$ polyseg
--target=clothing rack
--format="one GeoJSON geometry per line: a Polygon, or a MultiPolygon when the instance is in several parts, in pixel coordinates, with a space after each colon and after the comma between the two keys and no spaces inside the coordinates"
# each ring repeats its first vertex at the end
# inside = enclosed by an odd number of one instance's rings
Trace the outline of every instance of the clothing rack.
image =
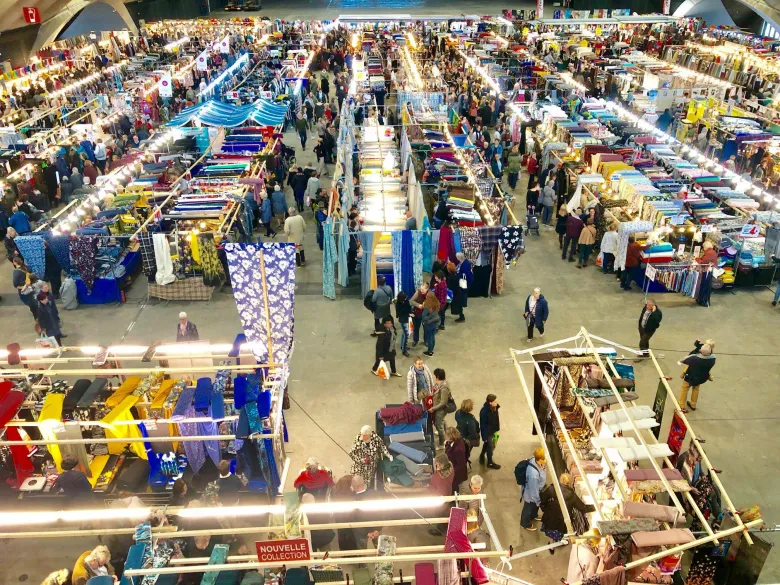
{"type": "MultiPolygon", "coordinates": [[[[702,283],[708,272],[711,279],[712,267],[710,264],[705,265],[694,262],[670,262],[672,263],[654,264],[647,264],[648,268],[651,267],[657,272],[653,274],[653,279],[648,278],[646,271],[643,286],[643,293],[646,300],[649,290],[650,282],[658,282],[664,286],[669,292],[676,292],[695,299],[697,303],[702,304],[700,300],[702,292],[702,285],[709,286],[710,290],[706,293],[708,297],[711,292],[711,281],[707,284],[702,283]],[[659,275],[674,273],[688,272],[692,273],[696,272],[700,273],[694,283],[687,282],[683,276],[681,280],[676,280],[672,283],[658,281],[659,275]],[[683,290],[677,290],[679,286],[683,290]],[[695,292],[696,296],[690,293],[695,292]],[[693,286],[693,290],[688,288],[693,286]]],[[[710,307],[709,299],[703,306],[710,307]]]]}

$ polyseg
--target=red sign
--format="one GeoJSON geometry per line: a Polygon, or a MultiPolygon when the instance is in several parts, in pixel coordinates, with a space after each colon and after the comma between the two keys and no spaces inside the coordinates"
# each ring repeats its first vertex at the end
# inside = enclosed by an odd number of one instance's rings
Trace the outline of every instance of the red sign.
{"type": "Polygon", "coordinates": [[[282,563],[292,561],[310,560],[309,540],[302,538],[298,539],[277,540],[269,541],[256,541],[256,547],[259,562],[277,562],[282,563]]]}
{"type": "Polygon", "coordinates": [[[40,14],[37,7],[22,7],[23,15],[26,22],[32,24],[36,24],[41,22],[40,14]]]}

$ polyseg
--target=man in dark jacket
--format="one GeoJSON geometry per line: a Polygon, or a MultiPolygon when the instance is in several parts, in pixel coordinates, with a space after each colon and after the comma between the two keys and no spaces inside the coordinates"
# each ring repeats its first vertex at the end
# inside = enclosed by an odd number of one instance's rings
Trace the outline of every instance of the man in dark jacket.
{"type": "Polygon", "coordinates": [[[685,358],[677,364],[688,366],[683,375],[683,380],[680,392],[679,403],[681,407],[687,406],[690,410],[695,411],[699,393],[700,385],[712,379],[710,373],[715,364],[716,359],[713,353],[713,343],[708,340],[705,344],[700,340],[696,340],[695,345],[695,349],[685,358]],[[691,402],[687,401],[688,388],[692,388],[691,402]]]}
{"type": "Polygon", "coordinates": [[[562,260],[565,260],[567,255],[567,249],[571,246],[568,258],[568,262],[574,262],[575,260],[574,256],[576,252],[577,244],[580,235],[584,227],[584,223],[579,217],[582,212],[581,209],[578,209],[567,218],[566,231],[562,252],[562,260]]]}
{"type": "Polygon", "coordinates": [[[378,332],[382,332],[382,321],[385,317],[390,316],[390,309],[393,298],[393,291],[386,283],[385,277],[381,275],[377,277],[377,287],[374,291],[372,298],[374,306],[373,314],[374,318],[374,332],[372,336],[376,336],[378,332]]]}
{"type": "Polygon", "coordinates": [[[217,483],[219,490],[218,495],[220,503],[224,506],[234,506],[239,504],[239,492],[243,487],[241,480],[235,474],[231,474],[230,467],[230,461],[226,460],[221,460],[218,466],[218,470],[220,475],[217,483]]]}
{"type": "Polygon", "coordinates": [[[71,505],[80,503],[85,504],[89,502],[92,498],[92,488],[89,481],[84,473],[77,468],[79,463],[75,457],[70,456],[66,456],[61,460],[61,465],[63,472],[58,477],[53,486],[55,493],[62,491],[66,499],[71,505]]]}
{"type": "Polygon", "coordinates": [[[299,213],[304,211],[304,197],[308,181],[308,177],[304,172],[302,167],[298,166],[296,172],[290,175],[288,182],[293,191],[297,207],[299,213]]]}
{"type": "Polygon", "coordinates": [[[621,288],[624,290],[630,290],[631,286],[631,271],[639,266],[641,261],[641,254],[643,247],[635,241],[634,236],[629,236],[628,246],[626,252],[625,267],[622,271],[620,276],[621,288]]]}
{"type": "Polygon", "coordinates": [[[639,348],[647,355],[649,347],[649,341],[660,325],[662,318],[662,313],[653,299],[647,299],[640,315],[638,325],[640,336],[639,348]]]}
{"type": "Polygon", "coordinates": [[[488,394],[485,403],[480,412],[480,431],[483,443],[482,451],[479,458],[480,464],[484,464],[487,457],[487,466],[492,469],[500,469],[501,466],[493,462],[494,439],[494,435],[498,433],[500,429],[499,408],[496,395],[492,394],[488,394]]]}
{"type": "Polygon", "coordinates": [[[533,294],[528,296],[526,300],[524,314],[528,331],[527,343],[530,343],[533,339],[533,333],[534,327],[540,331],[540,338],[544,336],[544,325],[549,315],[549,309],[548,304],[545,298],[538,287],[533,290],[533,294]]]}
{"type": "Polygon", "coordinates": [[[371,371],[376,375],[381,361],[383,360],[389,364],[391,371],[391,375],[395,377],[401,377],[401,374],[397,373],[395,361],[396,353],[395,345],[396,337],[396,332],[392,316],[387,315],[382,321],[382,329],[376,332],[377,341],[376,342],[375,361],[371,371]]]}

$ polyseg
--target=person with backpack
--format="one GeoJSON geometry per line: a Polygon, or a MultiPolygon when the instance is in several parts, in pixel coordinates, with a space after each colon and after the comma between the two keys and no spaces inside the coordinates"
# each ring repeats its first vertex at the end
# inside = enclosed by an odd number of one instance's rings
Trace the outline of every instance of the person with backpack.
{"type": "Polygon", "coordinates": [[[480,412],[480,433],[482,438],[483,444],[479,459],[480,464],[484,464],[487,459],[487,467],[491,469],[499,469],[502,467],[493,461],[493,453],[497,439],[497,435],[500,429],[499,410],[500,406],[497,401],[497,396],[491,393],[487,395],[486,400],[480,412]]]}
{"type": "MultiPolygon", "coordinates": [[[[381,330],[381,323],[384,318],[390,316],[390,309],[393,298],[393,292],[390,286],[386,285],[386,280],[384,276],[377,276],[377,287],[373,292],[371,296],[371,305],[370,310],[372,310],[374,318],[374,332],[370,335],[375,338],[381,330]]],[[[369,308],[366,303],[367,297],[363,304],[369,308]]]]}
{"type": "Polygon", "coordinates": [[[522,494],[523,508],[521,514],[521,527],[529,531],[536,531],[537,529],[533,524],[541,504],[541,491],[546,483],[546,461],[544,449],[540,447],[535,450],[532,458],[519,462],[515,469],[515,477],[518,484],[522,486],[522,494]]]}
{"type": "Polygon", "coordinates": [[[444,370],[440,368],[436,368],[433,372],[434,380],[433,402],[429,410],[430,415],[433,419],[437,431],[438,439],[438,446],[443,448],[445,439],[445,418],[449,408],[449,404],[453,399],[446,378],[446,374],[444,370]]]}

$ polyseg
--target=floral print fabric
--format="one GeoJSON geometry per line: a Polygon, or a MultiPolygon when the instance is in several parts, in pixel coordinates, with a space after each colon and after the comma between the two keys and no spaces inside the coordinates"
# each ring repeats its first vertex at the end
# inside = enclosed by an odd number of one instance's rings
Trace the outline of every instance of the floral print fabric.
{"type": "Polygon", "coordinates": [[[202,234],[198,235],[198,245],[200,256],[200,261],[203,272],[203,279],[204,285],[216,287],[222,285],[225,281],[226,276],[222,265],[219,260],[213,234],[202,234]]]}
{"type": "Polygon", "coordinates": [[[247,340],[254,345],[254,355],[258,362],[282,364],[288,361],[292,346],[294,327],[295,255],[295,245],[286,243],[269,243],[245,244],[227,243],[225,247],[233,289],[234,297],[247,340]],[[265,276],[261,267],[261,251],[265,267],[265,276]],[[273,355],[269,355],[269,336],[271,342],[273,355]],[[268,315],[266,319],[266,306],[268,315]]]}
{"type": "Polygon", "coordinates": [[[72,260],[72,264],[78,272],[85,285],[90,293],[97,277],[96,259],[98,244],[98,237],[94,236],[75,236],[70,241],[70,252],[72,260]]]}
{"type": "Polygon", "coordinates": [[[32,272],[40,279],[45,279],[45,256],[44,241],[41,237],[37,236],[17,236],[14,241],[25,262],[32,272]]]}
{"type": "Polygon", "coordinates": [[[424,256],[425,241],[430,241],[430,233],[427,233],[420,230],[411,231],[412,237],[413,269],[414,287],[416,291],[422,284],[423,280],[424,256]]]}
{"type": "Polygon", "coordinates": [[[482,246],[482,240],[479,229],[474,227],[459,227],[462,250],[467,259],[473,263],[477,263],[482,246]]]}
{"type": "Polygon", "coordinates": [[[515,262],[516,257],[520,254],[523,249],[523,228],[520,226],[505,226],[502,230],[498,243],[504,256],[506,269],[510,268],[511,264],[515,262]]]}

